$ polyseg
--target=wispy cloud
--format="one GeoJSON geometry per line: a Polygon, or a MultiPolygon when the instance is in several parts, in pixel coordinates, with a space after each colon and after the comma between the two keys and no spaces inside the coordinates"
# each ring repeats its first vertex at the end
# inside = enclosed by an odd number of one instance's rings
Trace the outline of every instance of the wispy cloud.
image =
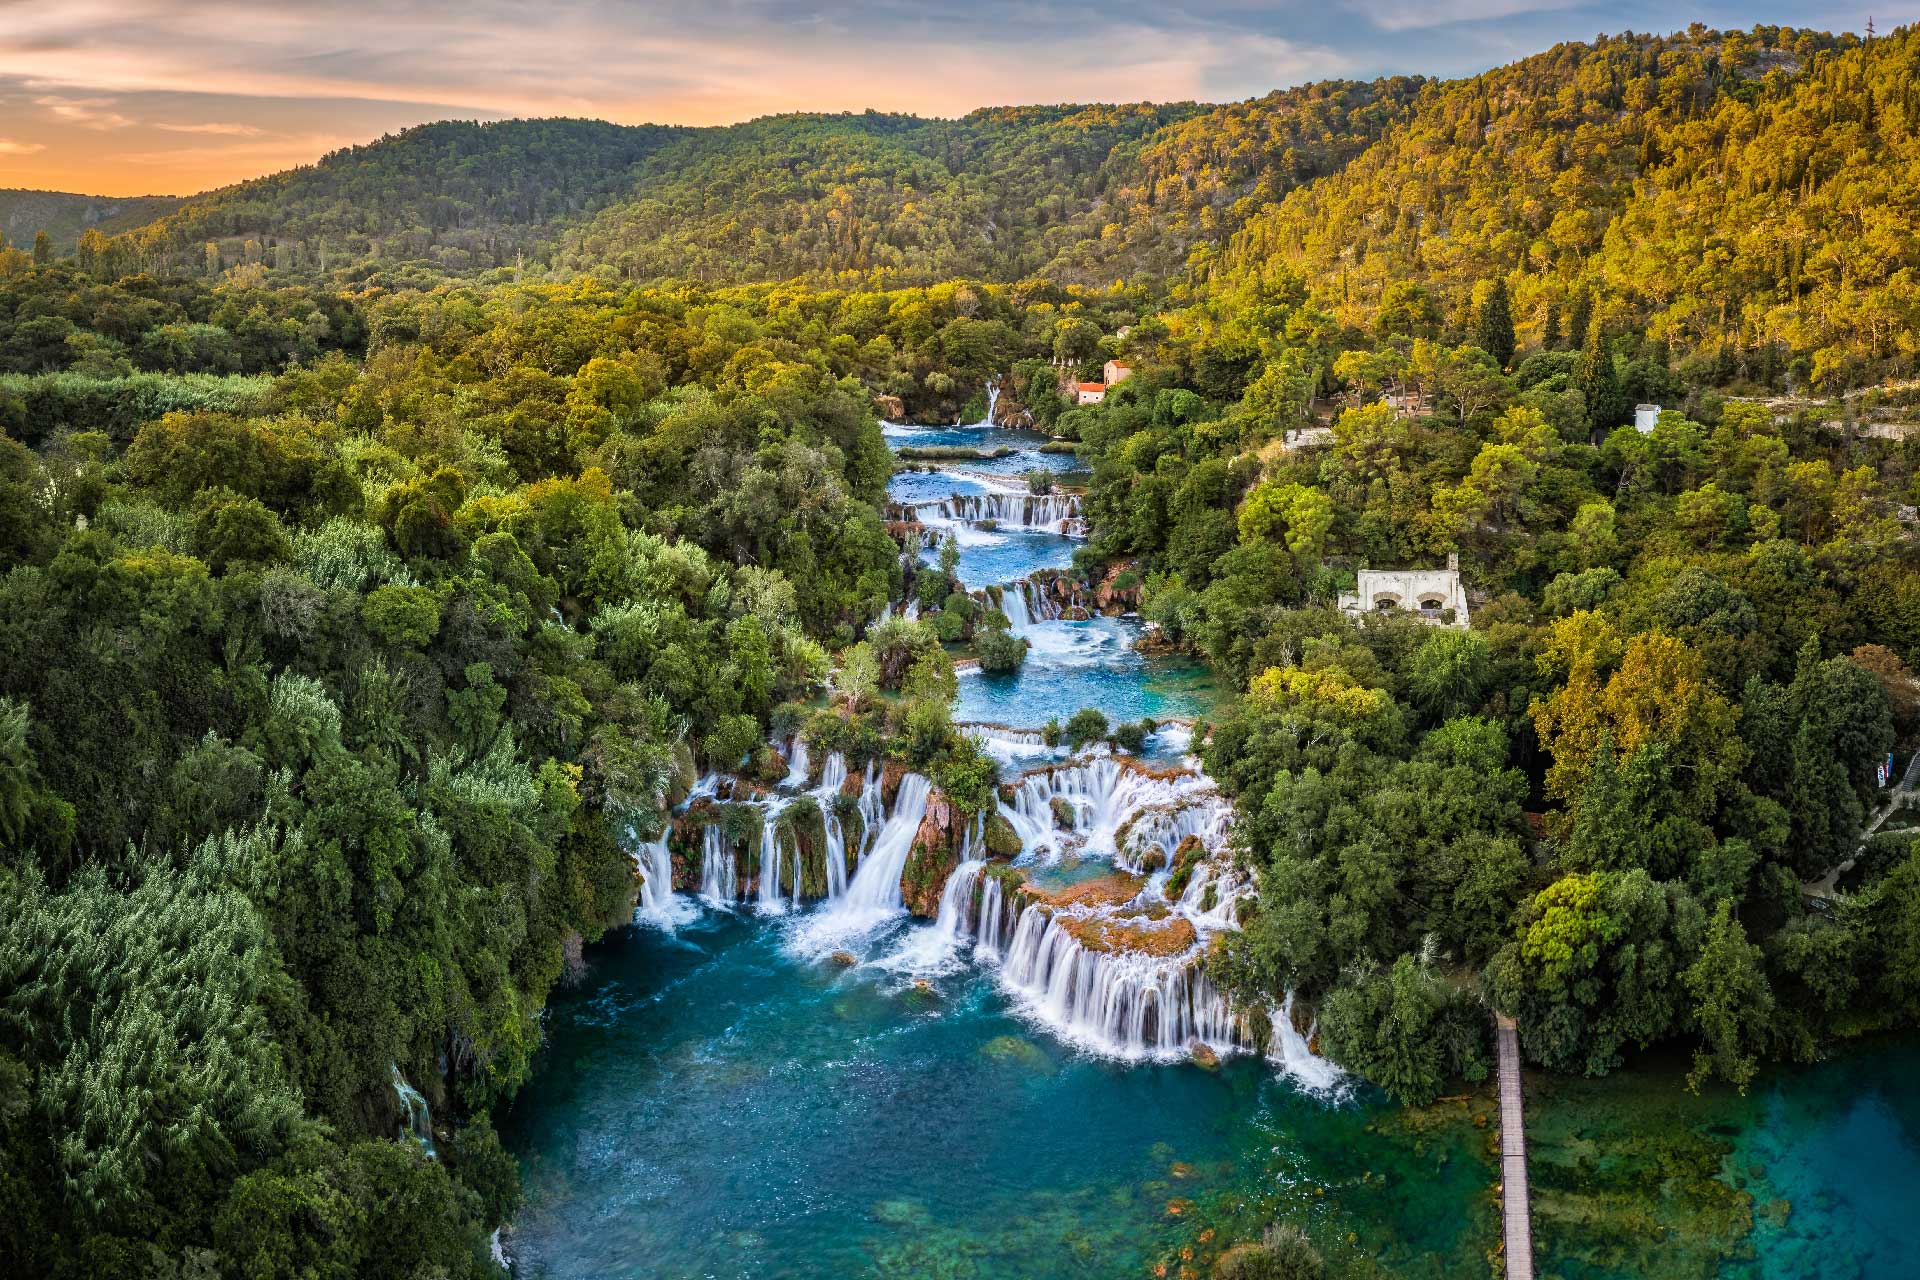
{"type": "Polygon", "coordinates": [[[46,150],[46,144],[39,143],[18,141],[10,138],[0,138],[0,155],[11,155],[18,156],[33,155],[46,150]]]}
{"type": "Polygon", "coordinates": [[[254,126],[227,122],[203,122],[199,123],[156,123],[153,127],[167,132],[187,134],[197,134],[251,138],[262,136],[265,131],[254,126]]]}
{"type": "Polygon", "coordinates": [[[45,95],[34,99],[36,105],[44,109],[56,119],[90,129],[104,131],[129,127],[136,122],[130,117],[110,109],[118,100],[109,97],[75,98],[52,95],[45,95]]]}

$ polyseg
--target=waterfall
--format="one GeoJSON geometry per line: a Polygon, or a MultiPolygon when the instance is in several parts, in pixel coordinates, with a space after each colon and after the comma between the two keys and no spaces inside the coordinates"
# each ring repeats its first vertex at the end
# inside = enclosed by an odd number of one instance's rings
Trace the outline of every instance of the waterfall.
{"type": "Polygon", "coordinates": [[[1001,594],[1001,608],[1010,620],[1010,634],[1025,637],[1032,628],[1033,618],[1028,606],[1025,592],[1026,580],[1021,580],[1003,587],[1001,594]]]}
{"type": "Polygon", "coordinates": [[[720,824],[713,823],[704,827],[703,842],[701,896],[714,905],[729,906],[735,901],[737,889],[737,852],[720,824]]]}
{"type": "Polygon", "coordinates": [[[1070,932],[1066,924],[1084,916],[1034,903],[1022,912],[1000,968],[1001,982],[1032,1014],[1066,1039],[1100,1054],[1130,1059],[1174,1060],[1188,1055],[1196,1041],[1223,1055],[1249,1047],[1249,1041],[1224,997],[1198,968],[1192,953],[1166,958],[1125,951],[1088,951],[1070,932]]]}
{"type": "MultiPolygon", "coordinates": [[[[782,898],[781,881],[782,853],[777,828],[779,817],[790,801],[782,797],[769,797],[763,806],[760,852],[760,869],[757,890],[757,910],[764,914],[779,914],[785,912],[790,904],[782,898]]],[[[799,879],[798,851],[796,842],[794,861],[794,882],[793,904],[798,905],[799,879]]]]}
{"type": "Polygon", "coordinates": [[[1311,1050],[1309,1036],[1303,1036],[1293,1025],[1294,996],[1289,993],[1280,1009],[1272,1011],[1270,1017],[1273,1033],[1267,1056],[1275,1064],[1305,1092],[1323,1096],[1337,1096],[1345,1091],[1350,1083],[1340,1069],[1311,1050]]]}
{"type": "Polygon", "coordinates": [[[675,810],[684,812],[695,800],[715,797],[718,793],[722,778],[718,773],[709,772],[698,779],[685,799],[675,810]]]}
{"type": "Polygon", "coordinates": [[[893,810],[848,887],[843,904],[849,913],[892,915],[904,909],[900,880],[916,834],[925,816],[931,785],[927,778],[917,773],[907,773],[901,782],[893,810]]]}
{"type": "Polygon", "coordinates": [[[864,862],[875,841],[884,822],[885,816],[881,766],[878,759],[870,762],[865,772],[858,800],[858,811],[862,819],[863,828],[859,860],[864,862]]]}
{"type": "Polygon", "coordinates": [[[780,784],[782,788],[799,789],[805,787],[810,770],[810,763],[807,743],[800,733],[796,732],[789,743],[786,753],[789,761],[789,770],[780,784]]]}
{"type": "MultiPolygon", "coordinates": [[[[1000,802],[1000,812],[1012,825],[1027,855],[1044,853],[1056,858],[1067,852],[1110,856],[1129,870],[1138,867],[1118,846],[1119,832],[1132,816],[1154,807],[1168,810],[1201,803],[1212,813],[1226,809],[1209,782],[1195,775],[1167,779],[1141,772],[1114,755],[1096,755],[1061,767],[1025,775],[1012,789],[1010,798],[1000,802]],[[1062,827],[1054,811],[1056,799],[1072,812],[1072,823],[1062,827]]],[[[1193,819],[1196,831],[1210,831],[1225,818],[1193,819]]]]}
{"type": "Polygon", "coordinates": [[[986,960],[998,960],[1004,951],[1006,938],[1005,909],[1000,880],[989,875],[981,885],[980,902],[975,921],[975,955],[986,960]]]}
{"type": "Polygon", "coordinates": [[[883,968],[925,976],[958,970],[961,945],[970,936],[973,888],[986,864],[981,859],[962,861],[950,875],[945,886],[934,923],[910,931],[895,951],[877,962],[883,968]]]}
{"type": "Polygon", "coordinates": [[[410,1137],[419,1142],[428,1157],[438,1157],[433,1142],[429,1108],[425,1098],[407,1082],[396,1063],[391,1063],[391,1083],[402,1112],[401,1137],[410,1137]]]}
{"type": "Polygon", "coordinates": [[[995,412],[1000,393],[1000,382],[989,380],[986,385],[986,393],[987,401],[986,414],[981,425],[990,427],[994,425],[995,412]]]}
{"type": "Polygon", "coordinates": [[[695,912],[693,907],[675,894],[672,886],[673,868],[668,844],[664,835],[656,840],[638,843],[634,848],[633,857],[642,877],[639,905],[634,914],[634,923],[651,925],[670,931],[680,924],[687,922],[695,912]]]}
{"type": "Polygon", "coordinates": [[[1156,850],[1162,855],[1161,866],[1170,866],[1180,845],[1189,837],[1197,837],[1209,848],[1217,847],[1225,841],[1232,816],[1231,807],[1215,793],[1199,793],[1174,806],[1158,806],[1139,813],[1127,827],[1124,839],[1116,851],[1116,863],[1128,871],[1144,871],[1146,854],[1156,850]]]}
{"type": "Polygon", "coordinates": [[[825,836],[827,899],[831,901],[844,896],[847,887],[846,854],[843,825],[835,807],[847,775],[846,763],[841,753],[832,752],[823,767],[821,784],[811,792],[821,809],[825,836]]]}
{"type": "Polygon", "coordinates": [[[941,499],[915,504],[912,510],[914,519],[928,529],[947,531],[974,529],[990,523],[997,529],[1052,533],[1070,537],[1085,537],[1086,527],[1078,496],[1067,494],[1036,494],[998,491],[984,494],[954,494],[941,499]]]}

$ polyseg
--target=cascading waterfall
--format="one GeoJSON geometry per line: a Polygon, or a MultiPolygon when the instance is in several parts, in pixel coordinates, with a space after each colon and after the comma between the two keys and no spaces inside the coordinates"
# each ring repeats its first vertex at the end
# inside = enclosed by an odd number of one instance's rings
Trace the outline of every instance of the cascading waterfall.
{"type": "Polygon", "coordinates": [[[1170,866],[1180,845],[1190,837],[1196,837],[1211,849],[1224,842],[1231,819],[1231,808],[1214,793],[1201,793],[1169,807],[1155,807],[1140,813],[1134,818],[1116,852],[1116,863],[1129,871],[1142,872],[1147,853],[1158,850],[1163,866],[1170,866]]]}
{"type": "Polygon", "coordinates": [[[986,384],[986,395],[987,399],[986,414],[980,425],[993,426],[995,422],[995,415],[997,403],[1000,395],[1000,385],[998,381],[989,380],[986,384]]]}
{"type": "Polygon", "coordinates": [[[931,788],[930,780],[917,773],[907,773],[901,781],[893,809],[858,869],[841,904],[849,915],[893,915],[904,909],[900,880],[914,838],[925,815],[931,788]]]}
{"type": "Polygon", "coordinates": [[[414,1138],[429,1157],[438,1157],[433,1141],[429,1108],[425,1098],[407,1082],[396,1063],[391,1063],[391,1083],[402,1112],[402,1136],[414,1138]]]}
{"type": "Polygon", "coordinates": [[[670,930],[692,918],[694,908],[673,892],[673,869],[668,843],[664,835],[657,839],[636,844],[633,856],[642,878],[639,904],[634,917],[636,923],[647,924],[670,930]]]}
{"type": "Polygon", "coordinates": [[[1009,631],[1012,635],[1024,637],[1031,631],[1034,620],[1027,603],[1025,580],[1005,585],[1000,591],[1000,604],[1010,623],[1009,631]]]}
{"type": "Polygon", "coordinates": [[[885,819],[884,800],[882,793],[882,770],[879,760],[870,761],[864,775],[858,801],[858,811],[862,819],[863,828],[859,860],[863,864],[877,838],[885,819]]]}
{"type": "Polygon", "coordinates": [[[724,830],[717,822],[706,826],[703,833],[702,877],[700,895],[715,906],[731,906],[736,899],[737,887],[737,851],[724,830]]]}
{"type": "Polygon", "coordinates": [[[835,806],[847,776],[846,762],[840,752],[832,752],[823,767],[821,783],[811,792],[821,809],[825,839],[827,897],[830,902],[844,896],[847,886],[846,855],[843,824],[835,806]]]}
{"type": "Polygon", "coordinates": [[[1188,1055],[1196,1041],[1222,1055],[1252,1046],[1223,996],[1197,967],[1190,953],[1168,959],[1121,951],[1089,951],[1066,928],[1078,914],[1033,903],[1022,912],[999,970],[1003,983],[1038,1018],[1068,1040],[1101,1054],[1135,1060],[1146,1058],[1172,1060],[1188,1055]]]}
{"type": "Polygon", "coordinates": [[[1121,853],[1116,844],[1119,829],[1131,815],[1156,807],[1168,809],[1200,803],[1222,804],[1206,779],[1191,775],[1173,778],[1150,775],[1130,767],[1119,757],[1107,755],[1086,758],[1067,765],[1026,775],[1012,789],[1011,800],[1002,800],[1000,810],[1020,837],[1025,854],[1057,857],[1070,851],[1114,857],[1121,853]],[[1055,800],[1073,812],[1073,822],[1064,828],[1056,821],[1055,800]]]}
{"type": "Polygon", "coordinates": [[[1311,1051],[1309,1035],[1302,1035],[1293,1024],[1294,996],[1289,993],[1280,1009],[1272,1011],[1270,1016],[1273,1032],[1267,1054],[1268,1059],[1305,1091],[1323,1096],[1338,1096],[1349,1088],[1350,1083],[1337,1066],[1311,1051]]]}
{"type": "Polygon", "coordinates": [[[914,505],[914,518],[926,528],[943,532],[963,527],[976,528],[989,522],[998,530],[1052,533],[1070,537],[1085,537],[1086,527],[1078,495],[993,492],[982,494],[954,494],[948,497],[914,505]]]}
{"type": "MultiPolygon", "coordinates": [[[[781,874],[783,859],[777,828],[780,817],[789,802],[788,798],[773,796],[765,800],[762,816],[761,841],[759,852],[760,862],[756,907],[762,914],[781,914],[789,908],[789,902],[782,897],[781,874]]],[[[799,897],[800,870],[797,844],[794,855],[792,905],[798,905],[799,897]]]]}
{"type": "Polygon", "coordinates": [[[795,733],[789,743],[786,754],[789,762],[788,772],[780,784],[783,789],[797,789],[805,787],[810,771],[810,763],[807,743],[801,734],[795,733]]]}

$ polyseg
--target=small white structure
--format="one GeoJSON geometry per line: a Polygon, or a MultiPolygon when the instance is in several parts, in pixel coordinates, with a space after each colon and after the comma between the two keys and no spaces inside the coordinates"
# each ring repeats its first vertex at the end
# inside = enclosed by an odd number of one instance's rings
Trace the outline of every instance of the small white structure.
{"type": "Polygon", "coordinates": [[[1325,426],[1314,426],[1309,427],[1287,429],[1283,435],[1283,443],[1286,450],[1299,450],[1333,444],[1333,428],[1325,426]]]}
{"type": "Polygon", "coordinates": [[[1111,387],[1123,381],[1133,373],[1129,366],[1117,360],[1108,360],[1104,366],[1104,381],[1106,386],[1111,387]]]}
{"type": "Polygon", "coordinates": [[[1469,609],[1457,567],[1457,557],[1450,556],[1448,569],[1359,570],[1356,593],[1339,597],[1340,608],[1350,613],[1409,611],[1424,622],[1466,628],[1469,623],[1469,609]]]}
{"type": "Polygon", "coordinates": [[[1105,383],[1095,382],[1081,382],[1076,384],[1076,403],[1082,406],[1098,404],[1103,401],[1106,391],[1105,383]]]}
{"type": "Polygon", "coordinates": [[[1662,408],[1656,404],[1638,404],[1635,409],[1635,426],[1637,431],[1642,434],[1649,434],[1656,427],[1662,408]]]}

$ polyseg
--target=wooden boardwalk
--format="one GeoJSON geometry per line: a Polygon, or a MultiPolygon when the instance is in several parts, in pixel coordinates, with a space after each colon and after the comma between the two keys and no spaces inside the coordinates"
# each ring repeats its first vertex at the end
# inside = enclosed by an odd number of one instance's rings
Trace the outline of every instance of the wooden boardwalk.
{"type": "Polygon", "coordinates": [[[1498,1071],[1500,1104],[1501,1166],[1506,1270],[1507,1280],[1532,1280],[1534,1274],[1530,1219],[1530,1205],[1520,1059],[1515,1022],[1505,1015],[1496,1013],[1498,1071]]]}

